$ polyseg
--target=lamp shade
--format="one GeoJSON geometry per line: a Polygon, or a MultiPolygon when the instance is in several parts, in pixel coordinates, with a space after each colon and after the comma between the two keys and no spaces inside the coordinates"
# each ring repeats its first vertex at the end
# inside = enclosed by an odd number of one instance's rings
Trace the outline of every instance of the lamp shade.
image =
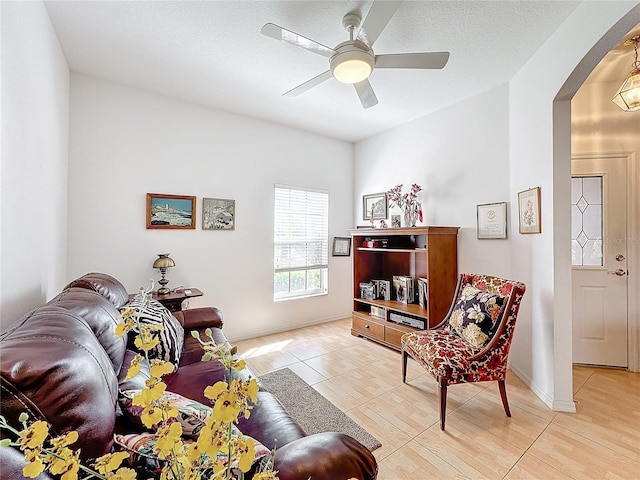
{"type": "Polygon", "coordinates": [[[640,110],[640,70],[633,70],[631,74],[625,81],[611,100],[622,109],[627,112],[631,112],[640,110]]]}
{"type": "Polygon", "coordinates": [[[175,263],[173,259],[169,257],[168,253],[164,254],[158,254],[158,258],[154,261],[153,266],[153,268],[163,268],[174,267],[175,263]]]}

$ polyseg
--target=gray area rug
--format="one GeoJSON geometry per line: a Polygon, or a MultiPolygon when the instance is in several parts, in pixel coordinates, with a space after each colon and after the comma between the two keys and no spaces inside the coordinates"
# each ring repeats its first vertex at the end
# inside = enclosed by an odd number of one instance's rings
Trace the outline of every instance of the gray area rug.
{"type": "Polygon", "coordinates": [[[289,413],[308,435],[317,433],[334,431],[344,433],[357,440],[371,451],[383,445],[379,441],[356,423],[327,399],[309,385],[290,369],[284,368],[260,376],[259,381],[263,388],[275,395],[289,413]]]}

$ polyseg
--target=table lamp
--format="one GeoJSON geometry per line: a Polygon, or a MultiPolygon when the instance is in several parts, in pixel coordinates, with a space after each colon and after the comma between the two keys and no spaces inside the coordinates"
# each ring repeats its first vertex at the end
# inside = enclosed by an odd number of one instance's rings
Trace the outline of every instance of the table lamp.
{"type": "Polygon", "coordinates": [[[162,286],[157,291],[157,295],[164,295],[170,293],[170,289],[165,286],[170,282],[165,278],[167,268],[176,266],[173,259],[169,257],[169,253],[164,254],[158,254],[158,258],[153,262],[153,268],[158,268],[162,276],[158,283],[162,286]]]}

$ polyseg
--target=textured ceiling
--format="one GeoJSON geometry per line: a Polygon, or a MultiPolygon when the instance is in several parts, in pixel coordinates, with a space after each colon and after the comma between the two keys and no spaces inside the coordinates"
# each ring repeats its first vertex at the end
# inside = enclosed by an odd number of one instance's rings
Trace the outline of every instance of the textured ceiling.
{"type": "MultiPolygon", "coordinates": [[[[328,58],[263,36],[259,31],[265,23],[271,22],[332,47],[349,38],[341,25],[342,17],[349,12],[358,12],[364,19],[372,1],[235,1],[49,1],[46,6],[71,70],[193,102],[294,127],[353,142],[363,139],[507,82],[581,2],[565,1],[404,1],[373,47],[376,53],[396,53],[430,51],[451,51],[449,63],[443,70],[375,70],[369,78],[380,104],[363,110],[352,86],[339,83],[333,78],[295,98],[282,97],[283,93],[328,69],[328,58]]],[[[623,75],[630,70],[631,54],[623,63],[623,75]]],[[[620,73],[613,67],[605,73],[611,77],[620,73]]]]}

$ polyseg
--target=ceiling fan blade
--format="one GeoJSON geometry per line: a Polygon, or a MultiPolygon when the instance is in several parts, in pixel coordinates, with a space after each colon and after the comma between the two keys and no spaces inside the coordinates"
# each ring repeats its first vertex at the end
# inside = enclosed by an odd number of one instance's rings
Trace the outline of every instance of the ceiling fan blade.
{"type": "Polygon", "coordinates": [[[417,69],[442,69],[447,63],[450,55],[449,52],[427,52],[423,53],[382,54],[375,57],[375,68],[394,68],[417,69]]]}
{"type": "Polygon", "coordinates": [[[354,84],[355,89],[357,93],[364,109],[369,108],[374,106],[378,104],[378,100],[376,96],[368,79],[362,81],[354,84]]]}
{"type": "Polygon", "coordinates": [[[357,37],[371,48],[395,13],[402,2],[401,0],[386,1],[374,1],[361,27],[357,37]]]}
{"type": "Polygon", "coordinates": [[[336,53],[333,49],[291,31],[283,28],[272,23],[267,23],[262,27],[261,32],[264,35],[289,44],[302,48],[329,58],[336,53]]]}
{"type": "Polygon", "coordinates": [[[330,70],[328,70],[313,78],[307,81],[287,92],[282,95],[288,97],[295,97],[305,92],[327,80],[333,77],[333,76],[330,70]]]}

